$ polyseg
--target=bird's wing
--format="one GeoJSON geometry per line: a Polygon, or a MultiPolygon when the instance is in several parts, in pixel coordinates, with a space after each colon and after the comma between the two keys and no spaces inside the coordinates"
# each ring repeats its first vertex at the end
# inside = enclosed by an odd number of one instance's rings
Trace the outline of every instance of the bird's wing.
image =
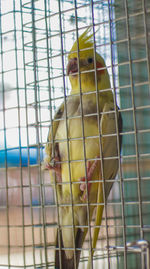
{"type": "MultiPolygon", "coordinates": [[[[48,142],[45,148],[46,153],[48,157],[45,159],[48,163],[49,162],[55,157],[55,147],[56,145],[55,140],[56,136],[59,137],[59,134],[57,134],[57,130],[60,128],[58,128],[62,120],[65,120],[66,115],[68,117],[69,117],[75,114],[77,109],[79,105],[79,97],[73,96],[69,96],[67,100],[66,99],[66,104],[62,103],[59,108],[54,117],[54,119],[50,128],[48,138],[48,142]]],[[[59,146],[58,144],[57,146],[59,146]]]]}
{"type": "MultiPolygon", "coordinates": [[[[117,136],[116,119],[114,107],[114,104],[110,103],[106,103],[104,107],[103,112],[104,114],[102,115],[100,124],[102,141],[101,140],[102,146],[102,155],[103,159],[101,163],[101,171],[104,170],[101,173],[102,179],[105,181],[105,180],[114,179],[118,170],[118,161],[117,157],[119,154],[118,149],[117,136]],[[112,156],[112,159],[106,160],[104,159],[108,157],[111,158],[112,156]]],[[[104,186],[101,180],[98,187],[97,204],[94,232],[92,242],[92,249],[93,249],[95,249],[98,238],[101,223],[102,219],[104,204],[104,196],[106,202],[113,183],[114,182],[107,182],[106,181],[104,186]]],[[[117,116],[119,134],[121,132],[122,128],[122,122],[121,115],[120,112],[117,116]]],[[[87,269],[91,268],[91,254],[89,257],[87,269]]],[[[120,147],[121,149],[121,135],[119,138],[120,147]]],[[[93,250],[92,250],[92,256],[94,252],[93,250]]]]}
{"type": "Polygon", "coordinates": [[[53,120],[51,125],[50,128],[48,136],[48,140],[45,148],[45,153],[46,151],[47,157],[45,158],[45,162],[46,162],[50,163],[51,161],[55,156],[55,145],[56,147],[55,138],[56,134],[60,121],[63,116],[64,110],[64,103],[62,103],[56,113],[54,117],[54,120],[53,120]]]}

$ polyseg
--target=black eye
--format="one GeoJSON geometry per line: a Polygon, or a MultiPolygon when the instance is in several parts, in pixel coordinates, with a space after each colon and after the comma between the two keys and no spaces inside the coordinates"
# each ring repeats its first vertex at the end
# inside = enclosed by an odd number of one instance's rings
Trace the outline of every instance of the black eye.
{"type": "Polygon", "coordinates": [[[88,63],[92,63],[93,62],[93,58],[88,58],[88,63]]]}

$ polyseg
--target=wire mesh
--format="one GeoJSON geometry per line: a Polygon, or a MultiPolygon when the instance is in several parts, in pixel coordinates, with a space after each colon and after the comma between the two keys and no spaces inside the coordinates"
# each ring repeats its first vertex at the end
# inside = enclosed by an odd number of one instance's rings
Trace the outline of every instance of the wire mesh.
{"type": "MultiPolygon", "coordinates": [[[[111,83],[111,89],[115,96],[114,100],[115,114],[116,116],[116,105],[119,105],[123,120],[123,129],[121,133],[123,140],[122,152],[118,156],[119,169],[117,178],[109,181],[114,183],[108,199],[105,196],[105,187],[103,187],[104,196],[104,212],[95,253],[91,262],[91,268],[104,268],[145,269],[149,268],[150,214],[150,197],[149,193],[150,183],[150,125],[149,121],[150,111],[150,2],[145,0],[132,1],[116,0],[112,1],[106,0],[62,0],[56,1],[45,0],[29,1],[1,0],[0,5],[0,58],[0,156],[0,268],[54,268],[54,257],[56,229],[60,228],[59,199],[55,192],[57,186],[50,181],[49,173],[41,168],[45,153],[44,149],[47,142],[48,131],[58,107],[64,102],[65,106],[65,117],[67,123],[67,107],[66,103],[70,94],[71,86],[66,73],[69,52],[75,40],[91,25],[94,43],[94,53],[98,52],[105,60],[111,83]]],[[[92,254],[92,239],[94,227],[94,216],[91,223],[88,214],[88,234],[82,248],[79,268],[86,268],[89,254],[92,254]]],[[[68,228],[72,228],[74,241],[74,258],[75,256],[75,231],[73,210],[74,210],[73,198],[71,195],[72,223],[68,228]]],[[[82,135],[84,151],[84,158],[85,175],[87,165],[84,126],[82,125],[82,135]]],[[[68,162],[69,164],[69,136],[67,135],[68,162]]],[[[102,178],[103,186],[107,183],[102,172],[102,178]]],[[[84,115],[81,107],[82,124],[84,121],[84,115]]],[[[80,86],[80,94],[81,104],[83,94],[80,86]]],[[[70,191],[72,194],[71,177],[70,170],[70,191]]],[[[90,205],[88,201],[86,205],[89,214],[90,205]]],[[[99,140],[102,134],[99,125],[99,140]]],[[[96,84],[96,95],[98,98],[98,88],[96,84]]],[[[119,138],[119,130],[117,125],[117,137],[119,138]]],[[[80,63],[78,62],[79,74],[80,72],[80,63]]],[[[97,101],[97,111],[99,111],[99,105],[97,101]]],[[[60,236],[58,232],[58,240],[60,243],[60,236]]],[[[118,143],[118,154],[119,152],[119,139],[118,143]]]]}

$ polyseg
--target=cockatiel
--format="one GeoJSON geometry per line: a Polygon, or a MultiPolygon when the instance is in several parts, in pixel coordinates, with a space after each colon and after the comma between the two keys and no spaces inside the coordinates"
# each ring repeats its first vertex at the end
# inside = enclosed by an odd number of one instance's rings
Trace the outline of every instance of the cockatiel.
{"type": "MultiPolygon", "coordinates": [[[[120,154],[118,144],[121,149],[121,141],[117,139],[117,130],[121,131],[122,125],[121,116],[117,109],[115,110],[113,93],[111,89],[109,76],[103,59],[97,52],[94,58],[94,44],[92,40],[92,34],[89,34],[89,27],[78,39],[73,45],[68,57],[67,74],[70,80],[72,89],[70,94],[62,104],[58,110],[55,116],[50,129],[46,149],[47,156],[45,160],[45,166],[49,171],[52,182],[55,183],[55,193],[59,209],[58,213],[59,217],[59,229],[57,234],[56,245],[57,249],[55,255],[55,269],[69,269],[78,268],[81,249],[88,230],[88,226],[92,218],[94,207],[96,211],[95,225],[100,226],[102,218],[104,197],[106,202],[113,182],[108,182],[109,179],[114,179],[118,169],[118,155],[120,154]],[[100,203],[96,206],[92,204],[100,203]],[[79,47],[79,54],[77,52],[79,47]]],[[[95,249],[99,231],[98,227],[94,231],[91,247],[95,249]]],[[[92,250],[89,260],[88,268],[91,268],[91,257],[94,251],[92,250]]]]}

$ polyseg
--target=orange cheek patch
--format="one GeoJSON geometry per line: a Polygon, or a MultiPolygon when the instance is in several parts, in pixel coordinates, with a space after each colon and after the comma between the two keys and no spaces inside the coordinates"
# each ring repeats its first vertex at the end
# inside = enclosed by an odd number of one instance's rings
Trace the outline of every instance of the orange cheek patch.
{"type": "MultiPolygon", "coordinates": [[[[99,62],[96,63],[96,67],[97,69],[100,68],[104,68],[104,66],[99,62]]],[[[105,70],[106,69],[101,69],[103,70],[98,70],[96,71],[100,74],[104,74],[105,70]]]]}

